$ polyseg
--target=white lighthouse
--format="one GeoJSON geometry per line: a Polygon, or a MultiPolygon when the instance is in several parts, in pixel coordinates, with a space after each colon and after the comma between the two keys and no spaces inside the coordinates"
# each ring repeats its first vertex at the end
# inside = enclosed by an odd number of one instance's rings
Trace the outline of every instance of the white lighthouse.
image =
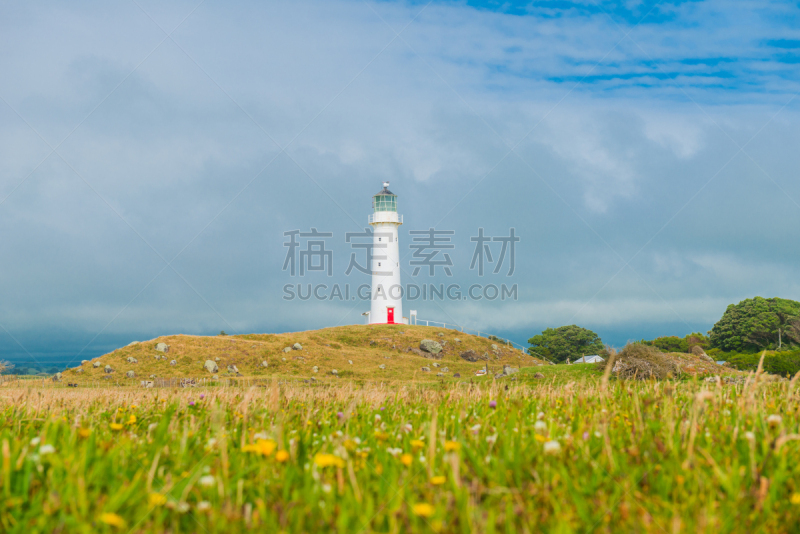
{"type": "Polygon", "coordinates": [[[402,324],[408,322],[403,318],[402,307],[402,289],[400,276],[399,257],[398,228],[403,222],[402,216],[397,213],[397,196],[388,190],[389,182],[384,182],[382,190],[373,197],[373,213],[369,217],[369,223],[373,229],[373,251],[372,262],[371,307],[368,323],[373,324],[402,324]]]}

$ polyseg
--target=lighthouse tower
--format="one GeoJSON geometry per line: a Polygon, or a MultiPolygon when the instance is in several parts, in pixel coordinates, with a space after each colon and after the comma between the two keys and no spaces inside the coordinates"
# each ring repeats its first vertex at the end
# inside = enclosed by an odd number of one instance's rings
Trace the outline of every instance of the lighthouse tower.
{"type": "Polygon", "coordinates": [[[383,182],[383,189],[373,197],[373,213],[369,217],[369,223],[374,230],[373,241],[371,298],[371,307],[368,323],[373,324],[400,324],[405,323],[402,312],[402,289],[400,277],[399,258],[398,227],[403,223],[402,216],[397,213],[397,196],[388,190],[389,182],[383,182]]]}

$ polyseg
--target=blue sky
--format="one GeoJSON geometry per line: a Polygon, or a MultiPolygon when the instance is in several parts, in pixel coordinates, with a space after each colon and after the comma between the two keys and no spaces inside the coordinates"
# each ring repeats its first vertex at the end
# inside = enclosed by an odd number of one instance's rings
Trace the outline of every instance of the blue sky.
{"type": "Polygon", "coordinates": [[[218,2],[137,2],[110,4],[98,2],[4,4],[0,9],[0,224],[5,256],[0,275],[0,358],[46,361],[84,359],[133,341],[173,333],[289,331],[360,322],[367,303],[283,301],[283,285],[299,282],[283,271],[285,230],[332,231],[333,276],[308,276],[302,283],[364,283],[363,275],[343,275],[351,252],[343,236],[362,229],[381,181],[390,181],[406,221],[401,230],[401,254],[409,254],[410,230],[454,230],[453,276],[418,277],[417,283],[517,283],[519,301],[416,303],[419,316],[506,335],[521,342],[549,326],[576,323],[596,330],[609,343],[709,329],[728,304],[757,295],[800,299],[798,229],[800,210],[798,106],[800,45],[797,2],[400,2],[326,1],[227,4],[218,2]],[[515,274],[478,276],[468,267],[479,226],[496,237],[515,229],[520,238],[515,274]]]}

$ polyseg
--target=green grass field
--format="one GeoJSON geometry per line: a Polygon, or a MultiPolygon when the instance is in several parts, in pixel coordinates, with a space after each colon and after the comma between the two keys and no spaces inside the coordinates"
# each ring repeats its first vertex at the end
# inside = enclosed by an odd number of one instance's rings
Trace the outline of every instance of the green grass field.
{"type": "Polygon", "coordinates": [[[256,388],[213,387],[189,390],[0,388],[2,475],[0,479],[0,530],[4,532],[356,532],[795,532],[800,520],[800,445],[798,431],[798,395],[793,382],[724,385],[693,379],[677,382],[608,381],[587,366],[572,366],[561,373],[550,367],[544,380],[394,384],[374,383],[277,384],[256,388]]]}

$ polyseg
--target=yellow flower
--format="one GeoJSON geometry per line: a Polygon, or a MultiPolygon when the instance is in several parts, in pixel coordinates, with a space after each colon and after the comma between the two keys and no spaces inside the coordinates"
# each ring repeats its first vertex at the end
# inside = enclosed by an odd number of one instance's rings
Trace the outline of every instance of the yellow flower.
{"type": "Polygon", "coordinates": [[[137,419],[135,415],[131,414],[128,421],[127,420],[127,424],[131,425],[136,423],[137,419]]]}
{"type": "Polygon", "coordinates": [[[167,500],[165,496],[159,493],[150,493],[148,499],[150,506],[160,506],[165,504],[167,500]]]}
{"type": "Polygon", "coordinates": [[[411,465],[413,461],[413,457],[409,454],[405,454],[401,455],[400,459],[401,463],[406,466],[410,466],[411,465]]]}
{"type": "Polygon", "coordinates": [[[351,439],[348,439],[343,442],[343,447],[344,445],[345,449],[352,452],[356,449],[357,445],[355,441],[351,439]]]}
{"type": "Polygon", "coordinates": [[[121,430],[123,427],[123,425],[119,423],[112,423],[111,422],[110,427],[112,430],[121,430]]]}
{"type": "Polygon", "coordinates": [[[259,454],[263,456],[268,456],[272,454],[275,450],[277,446],[276,441],[270,440],[258,439],[255,444],[245,445],[242,449],[243,452],[253,452],[259,454]]]}
{"type": "Polygon", "coordinates": [[[435,510],[433,506],[427,503],[418,503],[413,506],[413,511],[415,515],[426,518],[431,516],[434,514],[435,510]]]}
{"type": "Polygon", "coordinates": [[[446,452],[458,451],[461,447],[459,443],[452,441],[446,441],[444,445],[444,448],[446,452]]]}
{"type": "Polygon", "coordinates": [[[282,463],[287,461],[290,457],[289,453],[285,450],[279,450],[276,454],[275,458],[277,461],[282,463]]]}
{"type": "Polygon", "coordinates": [[[800,504],[800,493],[794,493],[791,497],[790,502],[795,505],[800,504]]]}
{"type": "Polygon", "coordinates": [[[102,513],[99,518],[100,521],[114,527],[121,528],[125,527],[125,522],[122,517],[114,513],[102,513]]]}
{"type": "Polygon", "coordinates": [[[388,433],[380,431],[375,431],[375,436],[377,440],[381,441],[385,441],[388,437],[388,433]]]}
{"type": "Polygon", "coordinates": [[[314,461],[316,465],[322,468],[333,466],[341,468],[344,467],[345,463],[342,459],[332,454],[326,453],[319,453],[314,457],[314,461]]]}
{"type": "Polygon", "coordinates": [[[547,439],[546,437],[538,434],[535,434],[534,439],[535,437],[535,440],[541,443],[543,443],[548,440],[547,439]]]}
{"type": "Polygon", "coordinates": [[[411,440],[410,445],[411,443],[412,448],[416,450],[422,449],[424,446],[424,442],[421,440],[411,440]]]}
{"type": "Polygon", "coordinates": [[[88,438],[91,433],[90,429],[86,428],[80,428],[78,431],[78,435],[82,438],[88,438]]]}
{"type": "Polygon", "coordinates": [[[444,476],[435,476],[430,479],[430,483],[434,485],[441,485],[445,483],[446,481],[446,477],[444,476]]]}
{"type": "Polygon", "coordinates": [[[684,477],[680,475],[676,475],[675,479],[678,484],[681,485],[684,483],[685,479],[684,477]]]}

